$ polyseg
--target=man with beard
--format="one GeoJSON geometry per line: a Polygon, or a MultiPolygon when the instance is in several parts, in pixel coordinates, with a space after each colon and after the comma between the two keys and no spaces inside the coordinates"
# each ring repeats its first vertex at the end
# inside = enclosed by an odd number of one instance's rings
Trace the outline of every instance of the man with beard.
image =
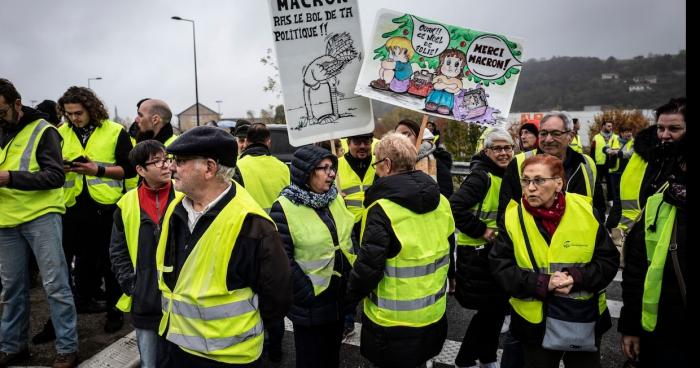
{"type": "MultiPolygon", "coordinates": [[[[148,98],[139,102],[137,116],[134,123],[138,125],[138,131],[135,139],[136,143],[151,139],[157,140],[162,143],[167,147],[178,137],[173,133],[173,128],[170,122],[172,118],[172,113],[168,105],[162,100],[148,98]]],[[[125,187],[127,191],[135,188],[139,180],[137,174],[133,177],[125,180],[125,187]]]]}
{"type": "Polygon", "coordinates": [[[47,116],[21,104],[21,97],[11,82],[0,78],[0,202],[2,206],[0,213],[0,278],[4,289],[2,293],[3,312],[0,327],[0,366],[4,367],[28,356],[29,304],[27,268],[30,249],[34,254],[41,274],[57,336],[56,347],[58,353],[54,362],[53,367],[73,367],[77,365],[77,319],[73,297],[69,283],[68,269],[62,247],[61,216],[65,211],[62,187],[65,177],[62,166],[61,149],[61,137],[56,129],[45,120],[47,116]]]}

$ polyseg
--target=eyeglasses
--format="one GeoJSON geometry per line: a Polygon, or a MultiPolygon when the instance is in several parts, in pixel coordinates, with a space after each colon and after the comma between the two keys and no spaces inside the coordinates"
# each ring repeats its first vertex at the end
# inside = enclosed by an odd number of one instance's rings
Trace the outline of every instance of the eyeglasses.
{"type": "Polygon", "coordinates": [[[165,167],[169,167],[173,161],[173,157],[168,157],[160,159],[159,159],[147,162],[144,162],[145,166],[153,164],[155,168],[161,169],[165,167]]]}
{"type": "Polygon", "coordinates": [[[570,132],[570,130],[561,131],[559,130],[553,130],[549,131],[545,130],[540,130],[538,134],[539,134],[539,136],[544,138],[545,137],[549,135],[550,135],[554,138],[560,138],[562,135],[570,132]]]}
{"type": "Polygon", "coordinates": [[[542,186],[547,180],[551,180],[558,179],[558,177],[540,177],[532,179],[525,178],[521,178],[520,181],[522,187],[528,187],[531,183],[538,187],[542,186]]]}
{"type": "Polygon", "coordinates": [[[324,171],[325,174],[330,175],[331,172],[336,173],[337,173],[337,167],[332,165],[326,165],[322,166],[316,167],[314,169],[318,171],[324,171]]]}
{"type": "Polygon", "coordinates": [[[382,160],[375,161],[375,162],[371,164],[372,168],[376,168],[377,165],[382,162],[389,159],[387,156],[386,158],[380,159],[382,160]]]}
{"type": "Polygon", "coordinates": [[[508,153],[513,151],[513,146],[495,146],[493,147],[489,147],[488,149],[492,151],[497,153],[501,152],[508,153]]]}

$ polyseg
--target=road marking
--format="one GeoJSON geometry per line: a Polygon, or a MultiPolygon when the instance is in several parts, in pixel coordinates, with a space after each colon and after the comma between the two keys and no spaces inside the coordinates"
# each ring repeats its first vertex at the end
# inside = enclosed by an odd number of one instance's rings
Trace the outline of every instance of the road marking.
{"type": "Polygon", "coordinates": [[[135,330],[121,338],[78,366],[80,368],[93,368],[116,367],[135,368],[139,366],[140,362],[140,357],[136,340],[135,330]]]}

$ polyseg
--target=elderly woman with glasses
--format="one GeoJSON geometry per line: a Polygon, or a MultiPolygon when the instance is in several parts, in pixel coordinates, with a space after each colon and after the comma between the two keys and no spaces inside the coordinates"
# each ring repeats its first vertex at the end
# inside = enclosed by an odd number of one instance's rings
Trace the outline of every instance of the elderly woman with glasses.
{"type": "Polygon", "coordinates": [[[338,166],[338,159],[329,150],[316,146],[304,146],[295,151],[291,166],[291,184],[282,190],[279,197],[272,205],[270,216],[275,221],[291,266],[294,302],[287,315],[294,325],[294,333],[297,367],[337,367],[344,325],[344,310],[343,299],[345,295],[347,277],[353,260],[351,234],[354,223],[354,216],[347,208],[334,183],[338,166]]]}
{"type": "Polygon", "coordinates": [[[489,132],[485,138],[485,148],[476,154],[470,162],[470,171],[458,190],[449,198],[458,233],[457,238],[456,298],[464,308],[477,310],[468,327],[455,362],[456,367],[472,367],[477,365],[476,360],[480,362],[482,367],[496,367],[500,331],[503,323],[507,305],[505,294],[493,277],[489,268],[488,254],[492,247],[497,231],[496,218],[502,177],[513,156],[513,139],[509,134],[499,128],[489,132]]]}
{"type": "Polygon", "coordinates": [[[361,354],[378,367],[414,367],[423,365],[426,361],[440,352],[446,336],[447,322],[445,315],[446,299],[446,285],[449,261],[449,237],[453,236],[454,223],[448,200],[440,194],[437,183],[422,171],[415,170],[417,154],[414,143],[400,133],[387,133],[376,146],[374,166],[379,177],[366,194],[359,254],[349,278],[347,302],[351,304],[362,299],[363,307],[361,354]]]}
{"type": "Polygon", "coordinates": [[[565,176],[562,161],[552,155],[536,155],[523,161],[520,181],[523,195],[518,201],[512,200],[507,207],[495,244],[489,255],[492,272],[510,298],[512,308],[510,329],[515,338],[522,343],[526,367],[557,367],[562,356],[566,367],[601,367],[599,350],[601,335],[611,327],[610,315],[606,307],[604,290],[613,279],[619,267],[619,254],[587,197],[564,191],[565,176]],[[575,322],[577,329],[561,328],[570,322],[575,322]]]}

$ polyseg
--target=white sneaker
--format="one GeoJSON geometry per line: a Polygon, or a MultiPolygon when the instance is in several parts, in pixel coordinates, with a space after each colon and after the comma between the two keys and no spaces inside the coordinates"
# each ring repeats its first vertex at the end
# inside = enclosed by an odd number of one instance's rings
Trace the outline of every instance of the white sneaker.
{"type": "Polygon", "coordinates": [[[506,315],[503,324],[500,331],[502,333],[506,333],[508,330],[509,332],[509,327],[511,319],[511,317],[510,315],[506,315]]]}

